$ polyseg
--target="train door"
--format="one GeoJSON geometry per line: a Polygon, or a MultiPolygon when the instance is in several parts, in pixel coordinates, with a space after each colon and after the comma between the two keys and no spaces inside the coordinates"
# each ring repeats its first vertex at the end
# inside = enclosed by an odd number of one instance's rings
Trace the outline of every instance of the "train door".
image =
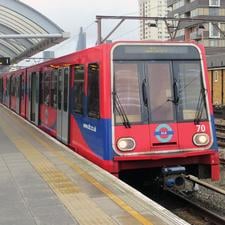
{"type": "Polygon", "coordinates": [[[10,105],[10,96],[11,92],[10,94],[11,90],[11,77],[8,76],[6,80],[6,106],[9,107],[10,105]]]}
{"type": "Polygon", "coordinates": [[[151,149],[159,148],[165,145],[165,143],[174,147],[178,145],[177,127],[176,102],[179,99],[175,99],[176,91],[177,93],[178,87],[176,81],[176,77],[174,77],[173,70],[172,61],[162,61],[158,61],[150,62],[145,65],[145,70],[144,85],[146,85],[147,91],[147,100],[144,99],[144,103],[147,102],[148,106],[150,126],[149,126],[151,137],[151,149]]]}
{"type": "Polygon", "coordinates": [[[39,100],[40,78],[39,73],[35,72],[34,72],[30,74],[30,80],[29,78],[30,88],[30,102],[29,100],[30,108],[30,120],[37,125],[39,125],[39,100]]]}
{"type": "Polygon", "coordinates": [[[16,111],[19,115],[20,113],[21,98],[20,94],[21,90],[21,75],[20,75],[16,77],[16,111]]]}
{"type": "Polygon", "coordinates": [[[24,72],[21,75],[21,82],[20,97],[20,112],[23,117],[25,117],[26,113],[26,97],[27,99],[26,92],[26,76],[24,72]]]}
{"type": "Polygon", "coordinates": [[[189,122],[198,124],[200,120],[204,120],[207,119],[205,97],[205,90],[203,86],[200,61],[190,60],[165,60],[163,61],[160,60],[147,63],[147,71],[146,76],[147,78],[148,106],[150,126],[149,127],[151,135],[151,145],[152,149],[162,149],[164,145],[169,145],[173,148],[183,148],[192,147],[192,143],[178,142],[183,139],[184,126],[189,122]]]}
{"type": "Polygon", "coordinates": [[[66,144],[68,143],[69,131],[69,75],[70,71],[69,67],[65,67],[67,68],[63,68],[59,69],[58,77],[57,82],[57,138],[66,144]]]}
{"type": "Polygon", "coordinates": [[[27,111],[26,109],[27,113],[27,118],[30,122],[31,120],[31,74],[28,74],[27,77],[27,93],[28,97],[27,106],[27,111]]]}
{"type": "Polygon", "coordinates": [[[12,102],[13,88],[13,76],[12,75],[10,76],[8,82],[9,80],[9,96],[8,107],[11,108],[12,102]]]}

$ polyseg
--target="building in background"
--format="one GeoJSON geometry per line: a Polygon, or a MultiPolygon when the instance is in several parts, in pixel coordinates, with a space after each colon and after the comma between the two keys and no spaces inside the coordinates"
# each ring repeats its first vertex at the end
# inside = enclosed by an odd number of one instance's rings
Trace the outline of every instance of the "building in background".
{"type": "MultiPolygon", "coordinates": [[[[148,40],[167,40],[169,37],[167,30],[166,24],[163,20],[155,21],[143,20],[145,21],[140,21],[140,39],[143,40],[147,39],[148,40]]],[[[142,17],[166,17],[168,11],[167,10],[167,0],[138,0],[139,2],[139,15],[142,17]]]]}
{"type": "Polygon", "coordinates": [[[204,19],[204,22],[201,21],[185,22],[180,23],[180,28],[176,35],[177,39],[184,40],[189,40],[191,39],[204,44],[206,48],[207,55],[216,54],[220,52],[225,52],[225,22],[224,18],[225,14],[225,0],[168,0],[167,5],[169,10],[168,17],[187,18],[204,19]],[[224,22],[209,22],[213,19],[224,20],[224,22]]]}
{"type": "Polygon", "coordinates": [[[76,50],[77,51],[81,50],[86,48],[86,32],[83,31],[83,27],[80,27],[79,37],[78,38],[76,50]]]}

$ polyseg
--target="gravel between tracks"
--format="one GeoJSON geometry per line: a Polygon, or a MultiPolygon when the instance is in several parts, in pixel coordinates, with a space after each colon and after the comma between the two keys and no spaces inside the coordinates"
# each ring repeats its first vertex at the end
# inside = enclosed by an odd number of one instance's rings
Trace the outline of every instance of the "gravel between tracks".
{"type": "MultiPolygon", "coordinates": [[[[217,193],[214,192],[204,187],[200,186],[199,187],[199,191],[194,193],[192,197],[190,198],[194,201],[197,200],[197,201],[202,203],[204,207],[215,212],[215,213],[219,213],[220,215],[225,217],[225,196],[221,194],[217,193]]],[[[209,179],[203,180],[213,185],[225,190],[225,166],[221,165],[221,176],[219,181],[215,182],[213,182],[209,179]]],[[[220,149],[220,157],[221,157],[225,158],[225,149],[220,149]]]]}

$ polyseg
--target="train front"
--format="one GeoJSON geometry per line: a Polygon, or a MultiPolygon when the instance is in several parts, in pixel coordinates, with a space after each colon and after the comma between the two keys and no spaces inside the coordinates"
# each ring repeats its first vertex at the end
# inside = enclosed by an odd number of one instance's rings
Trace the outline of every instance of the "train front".
{"type": "Polygon", "coordinates": [[[177,171],[181,170],[181,173],[192,174],[201,178],[210,178],[213,180],[219,180],[219,165],[218,150],[214,125],[204,52],[203,48],[191,43],[148,43],[118,43],[114,45],[111,52],[112,62],[112,101],[113,115],[112,138],[114,154],[114,159],[118,166],[118,171],[125,171],[133,169],[157,169],[163,171],[177,171]]]}

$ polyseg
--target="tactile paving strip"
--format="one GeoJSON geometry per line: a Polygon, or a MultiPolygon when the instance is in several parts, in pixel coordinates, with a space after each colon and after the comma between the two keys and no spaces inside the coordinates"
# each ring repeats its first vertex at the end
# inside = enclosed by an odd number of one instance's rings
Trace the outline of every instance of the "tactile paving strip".
{"type": "Polygon", "coordinates": [[[81,193],[76,185],[64,174],[60,171],[48,160],[33,146],[27,142],[23,136],[16,133],[13,129],[9,127],[6,121],[0,120],[0,124],[6,134],[15,145],[25,156],[29,160],[32,165],[42,177],[48,184],[62,202],[78,222],[79,224],[102,225],[115,225],[116,223],[91,200],[85,193],[81,193]]]}

